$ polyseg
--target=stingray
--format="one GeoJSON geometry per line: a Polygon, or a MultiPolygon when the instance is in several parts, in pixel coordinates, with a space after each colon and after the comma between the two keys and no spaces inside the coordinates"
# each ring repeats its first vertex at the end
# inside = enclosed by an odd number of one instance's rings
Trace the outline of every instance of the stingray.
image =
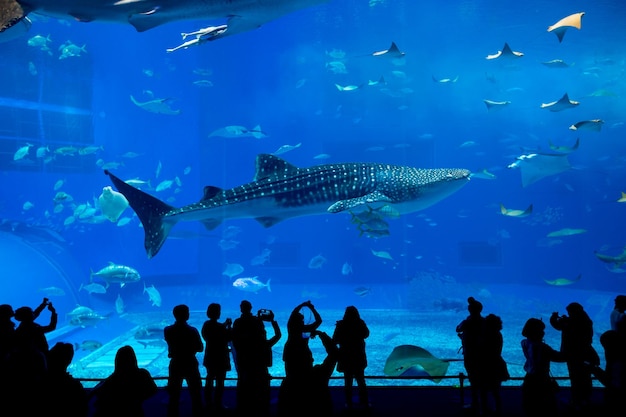
{"type": "Polygon", "coordinates": [[[549,280],[545,279],[544,280],[547,284],[555,286],[565,286],[573,284],[581,280],[582,274],[579,274],[576,278],[572,279],[564,278],[557,278],[553,280],[549,280]]]}
{"type": "Polygon", "coordinates": [[[514,164],[509,165],[509,167],[516,167],[521,170],[522,186],[526,187],[546,177],[558,174],[569,170],[571,166],[566,154],[529,154],[520,156],[514,164]]]}
{"type": "Polygon", "coordinates": [[[521,218],[526,217],[532,214],[533,206],[531,203],[525,210],[515,209],[508,209],[502,204],[500,204],[500,208],[501,214],[506,216],[513,217],[519,217],[521,218]]]}
{"type": "Polygon", "coordinates": [[[378,51],[371,54],[373,56],[385,56],[391,58],[402,58],[405,56],[405,52],[400,51],[395,42],[392,42],[390,47],[386,50],[378,51]]]}
{"type": "Polygon", "coordinates": [[[557,237],[570,236],[578,234],[586,233],[587,231],[586,229],[578,228],[562,228],[562,229],[548,233],[546,237],[557,237]]]}
{"type": "Polygon", "coordinates": [[[557,112],[576,107],[580,104],[578,101],[570,100],[568,94],[569,93],[565,93],[562,98],[556,101],[549,103],[542,103],[540,108],[546,108],[553,112],[557,112]]]}
{"type": "Polygon", "coordinates": [[[422,375],[426,376],[434,382],[439,383],[446,374],[450,361],[460,361],[463,359],[441,359],[434,356],[424,348],[412,345],[401,345],[395,347],[387,359],[384,368],[384,374],[390,376],[409,376],[422,375]]]}
{"type": "Polygon", "coordinates": [[[571,66],[571,65],[560,59],[553,59],[553,60],[542,62],[543,65],[552,68],[567,68],[571,66]]]}
{"type": "Polygon", "coordinates": [[[137,106],[147,111],[159,114],[172,115],[176,115],[180,114],[181,110],[174,110],[170,107],[169,102],[173,100],[170,98],[155,99],[144,102],[138,102],[131,94],[130,98],[133,103],[137,106]]]}
{"type": "Polygon", "coordinates": [[[509,101],[495,101],[486,99],[484,100],[483,100],[487,107],[488,111],[494,110],[498,110],[503,108],[507,106],[512,103],[509,101]]]}
{"type": "Polygon", "coordinates": [[[523,56],[524,54],[521,52],[517,51],[513,51],[508,44],[506,41],[502,49],[495,54],[489,55],[485,58],[489,60],[500,58],[518,58],[523,56]]]}
{"type": "Polygon", "coordinates": [[[591,120],[581,121],[574,124],[569,127],[570,130],[587,130],[599,132],[601,128],[604,121],[600,119],[593,119],[591,120]]]}
{"type": "Polygon", "coordinates": [[[556,23],[548,27],[547,31],[555,33],[559,41],[562,42],[565,32],[569,27],[573,27],[580,30],[581,28],[581,20],[585,13],[583,12],[579,12],[568,16],[560,20],[556,23]]]}

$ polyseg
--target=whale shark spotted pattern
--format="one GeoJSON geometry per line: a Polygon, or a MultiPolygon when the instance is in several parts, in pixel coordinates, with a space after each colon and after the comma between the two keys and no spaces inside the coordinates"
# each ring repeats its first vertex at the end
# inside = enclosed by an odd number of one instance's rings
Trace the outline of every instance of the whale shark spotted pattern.
{"type": "Polygon", "coordinates": [[[213,186],[204,186],[204,196],[199,202],[176,208],[126,183],[108,171],[104,170],[119,192],[125,196],[143,224],[145,235],[144,245],[149,259],[156,255],[164,243],[172,227],[179,221],[201,221],[208,230],[216,228],[223,220],[238,218],[253,218],[265,227],[270,227],[283,220],[294,217],[380,207],[384,205],[391,205],[402,214],[418,211],[430,206],[450,195],[466,184],[470,177],[470,171],[466,169],[423,169],[403,166],[373,163],[344,163],[319,165],[307,168],[299,168],[274,155],[261,153],[256,159],[256,174],[253,181],[230,189],[223,189],[213,186]]]}

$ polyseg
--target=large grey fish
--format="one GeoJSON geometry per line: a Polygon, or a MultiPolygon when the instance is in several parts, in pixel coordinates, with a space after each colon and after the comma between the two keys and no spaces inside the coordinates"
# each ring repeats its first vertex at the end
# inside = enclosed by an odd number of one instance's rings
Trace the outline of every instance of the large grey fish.
{"type": "Polygon", "coordinates": [[[390,204],[400,213],[410,213],[429,207],[460,189],[470,179],[470,171],[465,169],[423,169],[404,166],[374,163],[343,163],[319,165],[307,168],[299,168],[274,155],[261,153],[256,159],[256,174],[252,182],[226,190],[213,186],[204,186],[204,196],[199,202],[176,208],[126,183],[108,171],[104,171],[110,178],[116,188],[125,196],[143,224],[145,235],[144,245],[149,259],[157,254],[164,243],[172,227],[179,221],[201,221],[209,231],[215,228],[224,220],[235,218],[253,218],[266,228],[286,219],[299,216],[342,212],[348,210],[374,208],[390,204]]]}
{"type": "Polygon", "coordinates": [[[311,6],[327,2],[327,0],[125,0],[0,0],[0,35],[5,36],[4,32],[13,27],[21,33],[30,27],[30,21],[25,17],[30,13],[38,13],[61,19],[73,19],[81,22],[100,21],[124,23],[130,23],[137,31],[142,32],[166,23],[183,20],[214,19],[228,19],[227,29],[219,32],[211,40],[257,28],[270,21],[295,11],[311,6]]]}

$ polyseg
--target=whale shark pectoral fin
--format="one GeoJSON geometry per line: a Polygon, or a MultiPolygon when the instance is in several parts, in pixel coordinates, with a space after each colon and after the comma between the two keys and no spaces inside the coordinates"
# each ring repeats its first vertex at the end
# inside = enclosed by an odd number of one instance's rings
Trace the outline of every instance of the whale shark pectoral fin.
{"type": "Polygon", "coordinates": [[[276,217],[258,217],[254,219],[260,223],[263,227],[268,228],[276,224],[284,219],[276,217]]]}
{"type": "Polygon", "coordinates": [[[221,223],[221,220],[215,219],[205,219],[207,220],[202,220],[201,222],[207,230],[211,231],[218,227],[221,223]]]}
{"type": "Polygon", "coordinates": [[[332,213],[336,213],[356,208],[356,207],[373,203],[394,203],[388,196],[378,191],[376,191],[369,194],[359,197],[349,199],[345,200],[340,200],[332,204],[327,210],[327,212],[332,213]]]}
{"type": "Polygon", "coordinates": [[[131,25],[139,32],[143,32],[163,24],[170,22],[173,19],[168,15],[159,13],[157,9],[155,9],[142,13],[133,14],[129,16],[128,20],[131,25]]]}

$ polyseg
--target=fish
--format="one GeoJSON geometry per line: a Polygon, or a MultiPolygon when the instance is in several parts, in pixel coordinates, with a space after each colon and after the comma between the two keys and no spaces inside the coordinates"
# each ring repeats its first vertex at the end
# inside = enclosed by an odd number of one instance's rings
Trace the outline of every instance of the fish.
{"type": "Polygon", "coordinates": [[[497,178],[497,176],[486,169],[482,169],[482,170],[474,172],[471,173],[471,178],[476,178],[489,180],[493,180],[497,178]]]}
{"type": "Polygon", "coordinates": [[[148,101],[142,102],[137,101],[131,94],[130,98],[133,103],[140,108],[149,112],[160,114],[169,115],[179,115],[181,112],[181,110],[173,110],[170,106],[169,102],[170,102],[174,99],[168,98],[163,98],[153,99],[148,101]]]}
{"type": "Polygon", "coordinates": [[[376,251],[372,249],[371,250],[372,254],[377,257],[393,261],[394,260],[390,254],[386,251],[376,251]]]}
{"type": "Polygon", "coordinates": [[[624,264],[626,264],[626,248],[624,248],[621,254],[617,255],[618,256],[613,256],[602,254],[598,252],[594,252],[595,256],[602,262],[614,264],[615,267],[619,267],[624,264]]]}
{"type": "Polygon", "coordinates": [[[85,351],[92,352],[98,349],[104,345],[100,342],[95,340],[86,340],[80,343],[74,343],[75,352],[76,351],[82,350],[85,351]]]}
{"type": "Polygon", "coordinates": [[[119,293],[115,301],[115,310],[117,314],[123,314],[125,310],[125,304],[119,293]]]}
{"type": "Polygon", "coordinates": [[[576,141],[573,146],[559,146],[555,145],[551,142],[549,142],[549,146],[552,151],[563,153],[570,153],[578,149],[579,148],[580,140],[578,137],[576,141]]]}
{"type": "Polygon", "coordinates": [[[281,146],[274,152],[273,151],[273,155],[279,155],[293,150],[300,147],[302,144],[300,143],[295,144],[297,145],[290,145],[286,144],[281,146]]]}
{"type": "Polygon", "coordinates": [[[233,283],[233,287],[240,290],[248,292],[258,293],[261,289],[266,288],[268,292],[272,292],[271,291],[270,283],[271,279],[268,279],[266,283],[262,283],[262,282],[258,280],[258,276],[253,277],[241,278],[236,279],[233,283]]]}
{"type": "Polygon", "coordinates": [[[483,100],[487,107],[488,111],[494,110],[498,110],[503,108],[507,106],[512,103],[509,101],[496,101],[490,100],[484,99],[486,100],[483,100]]]}
{"type": "Polygon", "coordinates": [[[208,135],[210,137],[239,138],[237,137],[253,137],[257,139],[265,138],[269,135],[262,131],[260,124],[251,129],[249,129],[243,126],[233,125],[231,126],[226,126],[215,130],[208,135]]]}
{"type": "Polygon", "coordinates": [[[525,210],[513,209],[508,209],[502,204],[500,204],[500,210],[501,214],[506,216],[513,217],[519,217],[521,218],[526,217],[532,214],[533,206],[531,203],[525,210]]]}
{"type": "Polygon", "coordinates": [[[13,160],[15,161],[20,160],[26,157],[29,153],[30,148],[34,146],[35,145],[30,144],[26,144],[26,145],[21,147],[14,153],[13,160]]]}
{"type": "Polygon", "coordinates": [[[587,130],[599,132],[601,128],[604,123],[604,121],[600,119],[593,119],[591,120],[581,121],[574,124],[569,127],[570,130],[587,130]]]}
{"type": "Polygon", "coordinates": [[[424,348],[413,345],[399,345],[394,348],[386,360],[383,371],[386,376],[398,376],[405,375],[417,366],[434,382],[439,383],[446,374],[449,367],[449,362],[454,361],[460,361],[463,359],[441,359],[436,357],[424,348]]]}
{"type": "Polygon", "coordinates": [[[39,288],[38,291],[43,293],[46,297],[55,296],[62,296],[66,295],[65,291],[61,288],[53,286],[49,287],[39,288]]]}
{"type": "Polygon", "coordinates": [[[524,53],[517,51],[513,51],[508,44],[506,41],[502,49],[502,50],[497,51],[497,53],[489,55],[485,59],[490,60],[501,58],[506,58],[513,59],[523,57],[524,53]]]}
{"type": "Polygon", "coordinates": [[[136,269],[129,266],[109,262],[109,265],[96,272],[91,272],[91,278],[96,277],[106,282],[106,289],[112,283],[119,283],[120,287],[124,287],[127,283],[131,283],[139,281],[141,277],[139,273],[136,269]]]}
{"type": "Polygon", "coordinates": [[[585,12],[580,12],[569,15],[563,18],[554,24],[548,27],[547,31],[555,33],[560,43],[563,39],[565,33],[568,28],[571,27],[581,30],[582,18],[585,14],[585,12]]]}
{"type": "Polygon", "coordinates": [[[371,292],[371,288],[367,287],[358,287],[353,290],[353,291],[355,294],[361,297],[365,297],[366,296],[371,292]]]}
{"type": "Polygon", "coordinates": [[[545,282],[550,285],[557,286],[564,286],[573,284],[581,280],[582,274],[579,274],[576,278],[572,279],[564,278],[557,278],[552,280],[544,279],[544,283],[545,282]]]}
{"type": "Polygon", "coordinates": [[[265,1],[231,0],[227,1],[219,0],[121,0],[117,1],[99,0],[82,1],[78,0],[0,0],[0,32],[23,30],[24,21],[29,13],[42,13],[55,18],[88,22],[92,21],[130,24],[140,33],[171,22],[204,19],[220,19],[227,18],[227,28],[211,38],[212,40],[256,29],[266,23],[296,11],[327,2],[329,0],[279,0],[265,1]]]}
{"type": "Polygon", "coordinates": [[[79,286],[79,291],[84,289],[86,291],[90,294],[96,293],[99,294],[105,294],[106,292],[106,288],[101,284],[93,282],[90,283],[85,285],[81,283],[80,288],[79,286]]]}
{"type": "Polygon", "coordinates": [[[98,199],[98,202],[100,209],[105,217],[111,222],[116,223],[121,215],[129,205],[128,201],[124,195],[118,192],[113,190],[111,186],[104,186],[101,194],[98,199]]]}
{"type": "Polygon", "coordinates": [[[567,158],[567,154],[534,154],[520,155],[516,161],[508,166],[508,168],[521,168],[522,186],[526,187],[546,177],[558,174],[569,170],[571,166],[567,158]]]}
{"type": "Polygon", "coordinates": [[[126,183],[107,170],[104,171],[118,191],[124,195],[142,223],[145,235],[144,245],[148,258],[152,258],[162,247],[172,227],[180,221],[201,221],[208,230],[213,230],[226,219],[252,218],[267,228],[289,218],[308,215],[331,214],[345,212],[366,205],[377,207],[389,204],[403,214],[418,211],[429,207],[459,190],[469,181],[470,170],[457,168],[444,168],[426,169],[395,165],[374,163],[346,163],[326,164],[305,168],[300,168],[276,156],[269,154],[259,154],[256,159],[256,173],[252,182],[229,189],[222,189],[215,186],[205,186],[203,198],[198,202],[176,208],[126,183]]]}
{"type": "Polygon", "coordinates": [[[565,93],[562,98],[556,101],[548,103],[542,103],[540,107],[543,109],[547,109],[553,112],[557,112],[572,108],[574,108],[580,104],[580,102],[569,99],[568,93],[565,93]]]}
{"type": "Polygon", "coordinates": [[[323,267],[323,266],[327,261],[327,260],[323,255],[319,254],[310,259],[309,263],[308,264],[308,268],[313,269],[319,269],[323,267]]]}
{"type": "Polygon", "coordinates": [[[396,59],[401,58],[403,58],[406,54],[399,49],[395,43],[393,41],[388,49],[374,52],[370,55],[375,56],[383,56],[392,58],[396,59]]]}
{"type": "Polygon", "coordinates": [[[31,202],[29,201],[25,201],[27,202],[23,203],[22,209],[25,211],[27,211],[33,208],[34,206],[35,205],[31,202]]]}
{"type": "Polygon", "coordinates": [[[80,57],[82,53],[87,53],[86,44],[81,47],[78,46],[69,41],[67,41],[58,48],[61,53],[58,59],[65,59],[71,57],[80,57]]]}
{"type": "Polygon", "coordinates": [[[550,68],[567,68],[571,66],[561,59],[554,59],[547,61],[541,62],[541,64],[550,68]]]}
{"type": "Polygon", "coordinates": [[[439,79],[433,76],[431,76],[432,80],[435,82],[444,84],[447,83],[455,83],[457,82],[459,77],[457,76],[454,78],[443,78],[439,79]]]}
{"type": "Polygon", "coordinates": [[[348,275],[353,273],[353,269],[352,265],[347,262],[345,262],[342,266],[342,267],[341,271],[342,275],[348,275]]]}
{"type": "Polygon", "coordinates": [[[564,228],[559,230],[548,233],[547,237],[553,238],[551,237],[558,237],[575,235],[585,233],[588,231],[586,229],[576,228],[564,228]]]}
{"type": "Polygon", "coordinates": [[[70,317],[69,324],[74,326],[78,326],[84,328],[88,326],[96,326],[100,322],[107,319],[107,316],[103,316],[90,309],[87,307],[80,306],[73,310],[74,314],[68,314],[70,317]],[[79,313],[78,311],[79,307],[81,309],[79,313]]]}
{"type": "Polygon", "coordinates": [[[149,300],[152,304],[152,306],[161,307],[162,303],[162,300],[160,292],[158,291],[154,285],[147,287],[144,281],[144,286],[143,293],[147,293],[148,295],[149,300]]]}

